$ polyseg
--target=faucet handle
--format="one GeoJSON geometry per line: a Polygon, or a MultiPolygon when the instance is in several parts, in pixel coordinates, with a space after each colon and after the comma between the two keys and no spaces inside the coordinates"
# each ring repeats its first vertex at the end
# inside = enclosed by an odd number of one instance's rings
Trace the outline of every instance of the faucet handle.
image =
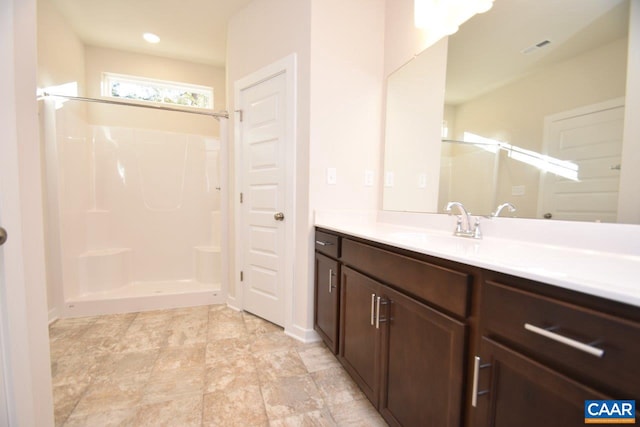
{"type": "Polygon", "coordinates": [[[454,234],[458,235],[462,233],[463,233],[462,224],[462,216],[458,215],[455,217],[457,217],[456,228],[454,234]]]}
{"type": "Polygon", "coordinates": [[[476,239],[482,239],[482,233],[480,227],[480,217],[478,216],[479,217],[475,217],[475,222],[473,232],[473,237],[476,239]]]}

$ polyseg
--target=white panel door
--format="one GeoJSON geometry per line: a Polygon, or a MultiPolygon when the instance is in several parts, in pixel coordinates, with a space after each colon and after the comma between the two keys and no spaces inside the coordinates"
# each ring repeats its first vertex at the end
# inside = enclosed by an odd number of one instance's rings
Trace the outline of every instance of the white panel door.
{"type": "Polygon", "coordinates": [[[285,324],[285,273],[286,227],[287,215],[285,211],[287,166],[286,161],[286,74],[282,73],[240,91],[240,105],[242,113],[241,133],[242,167],[241,174],[243,199],[241,204],[242,226],[241,242],[243,254],[243,309],[281,326],[285,324]]]}
{"type": "Polygon", "coordinates": [[[616,222],[617,216],[618,193],[623,132],[624,106],[621,101],[615,101],[584,108],[575,113],[561,113],[546,121],[547,154],[555,158],[570,161],[578,166],[578,180],[572,180],[547,172],[544,177],[542,183],[539,213],[541,217],[550,217],[554,219],[611,222],[616,222]]]}

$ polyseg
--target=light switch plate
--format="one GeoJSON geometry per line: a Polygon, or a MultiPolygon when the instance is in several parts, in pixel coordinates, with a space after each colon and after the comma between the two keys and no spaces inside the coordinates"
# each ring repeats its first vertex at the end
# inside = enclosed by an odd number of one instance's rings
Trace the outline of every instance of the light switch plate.
{"type": "Polygon", "coordinates": [[[426,173],[420,173],[418,177],[418,188],[426,188],[427,184],[427,177],[426,173]]]}
{"type": "Polygon", "coordinates": [[[364,185],[369,187],[373,186],[374,182],[374,172],[371,170],[365,170],[364,177],[364,185]]]}
{"type": "Polygon", "coordinates": [[[337,172],[336,168],[332,167],[328,167],[330,168],[327,168],[327,184],[331,185],[335,185],[337,182],[337,172]]]}

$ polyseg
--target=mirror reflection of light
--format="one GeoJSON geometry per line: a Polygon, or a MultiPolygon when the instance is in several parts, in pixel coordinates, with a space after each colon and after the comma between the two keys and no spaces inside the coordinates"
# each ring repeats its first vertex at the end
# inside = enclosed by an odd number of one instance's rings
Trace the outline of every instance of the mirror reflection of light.
{"type": "Polygon", "coordinates": [[[118,175],[120,176],[122,183],[126,185],[126,171],[124,166],[119,159],[117,162],[117,167],[118,175]]]}
{"type": "Polygon", "coordinates": [[[531,165],[544,172],[549,172],[562,177],[575,181],[579,181],[578,175],[579,167],[576,163],[559,159],[533,151],[529,150],[503,142],[484,137],[468,132],[464,132],[464,142],[476,144],[479,148],[496,153],[500,150],[505,150],[510,158],[531,165]]]}
{"type": "Polygon", "coordinates": [[[503,145],[507,144],[503,142],[493,139],[484,137],[468,132],[464,132],[464,142],[472,143],[482,149],[489,152],[496,153],[500,150],[503,145]]]}

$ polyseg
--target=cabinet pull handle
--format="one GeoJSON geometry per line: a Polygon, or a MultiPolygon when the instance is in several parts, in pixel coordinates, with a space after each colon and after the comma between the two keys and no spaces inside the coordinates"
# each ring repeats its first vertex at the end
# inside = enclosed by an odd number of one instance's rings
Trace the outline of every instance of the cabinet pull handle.
{"type": "Polygon", "coordinates": [[[332,269],[329,269],[329,293],[332,293],[332,286],[333,288],[332,281],[333,273],[332,269]]]}
{"type": "Polygon", "coordinates": [[[381,322],[385,322],[386,320],[385,318],[381,318],[380,307],[381,305],[385,305],[389,303],[388,302],[387,300],[382,299],[382,297],[378,296],[376,300],[376,312],[377,312],[375,325],[378,330],[381,322]]]}
{"type": "Polygon", "coordinates": [[[604,350],[596,347],[564,336],[546,329],[527,323],[525,323],[524,328],[529,331],[566,345],[576,349],[600,358],[604,357],[604,350]]]}
{"type": "Polygon", "coordinates": [[[372,293],[371,296],[371,326],[374,326],[375,322],[375,297],[376,297],[375,293],[372,293]]]}
{"type": "Polygon", "coordinates": [[[477,405],[478,380],[479,377],[480,357],[476,356],[474,358],[473,385],[472,383],[472,407],[476,407],[477,405]]]}
{"type": "Polygon", "coordinates": [[[488,394],[489,390],[478,391],[479,370],[492,366],[490,363],[485,364],[481,364],[481,358],[478,356],[474,356],[474,370],[473,374],[472,395],[472,407],[477,407],[477,397],[481,395],[488,394]]]}
{"type": "Polygon", "coordinates": [[[315,243],[321,246],[330,246],[334,244],[332,242],[328,242],[317,240],[316,239],[315,243]]]}

